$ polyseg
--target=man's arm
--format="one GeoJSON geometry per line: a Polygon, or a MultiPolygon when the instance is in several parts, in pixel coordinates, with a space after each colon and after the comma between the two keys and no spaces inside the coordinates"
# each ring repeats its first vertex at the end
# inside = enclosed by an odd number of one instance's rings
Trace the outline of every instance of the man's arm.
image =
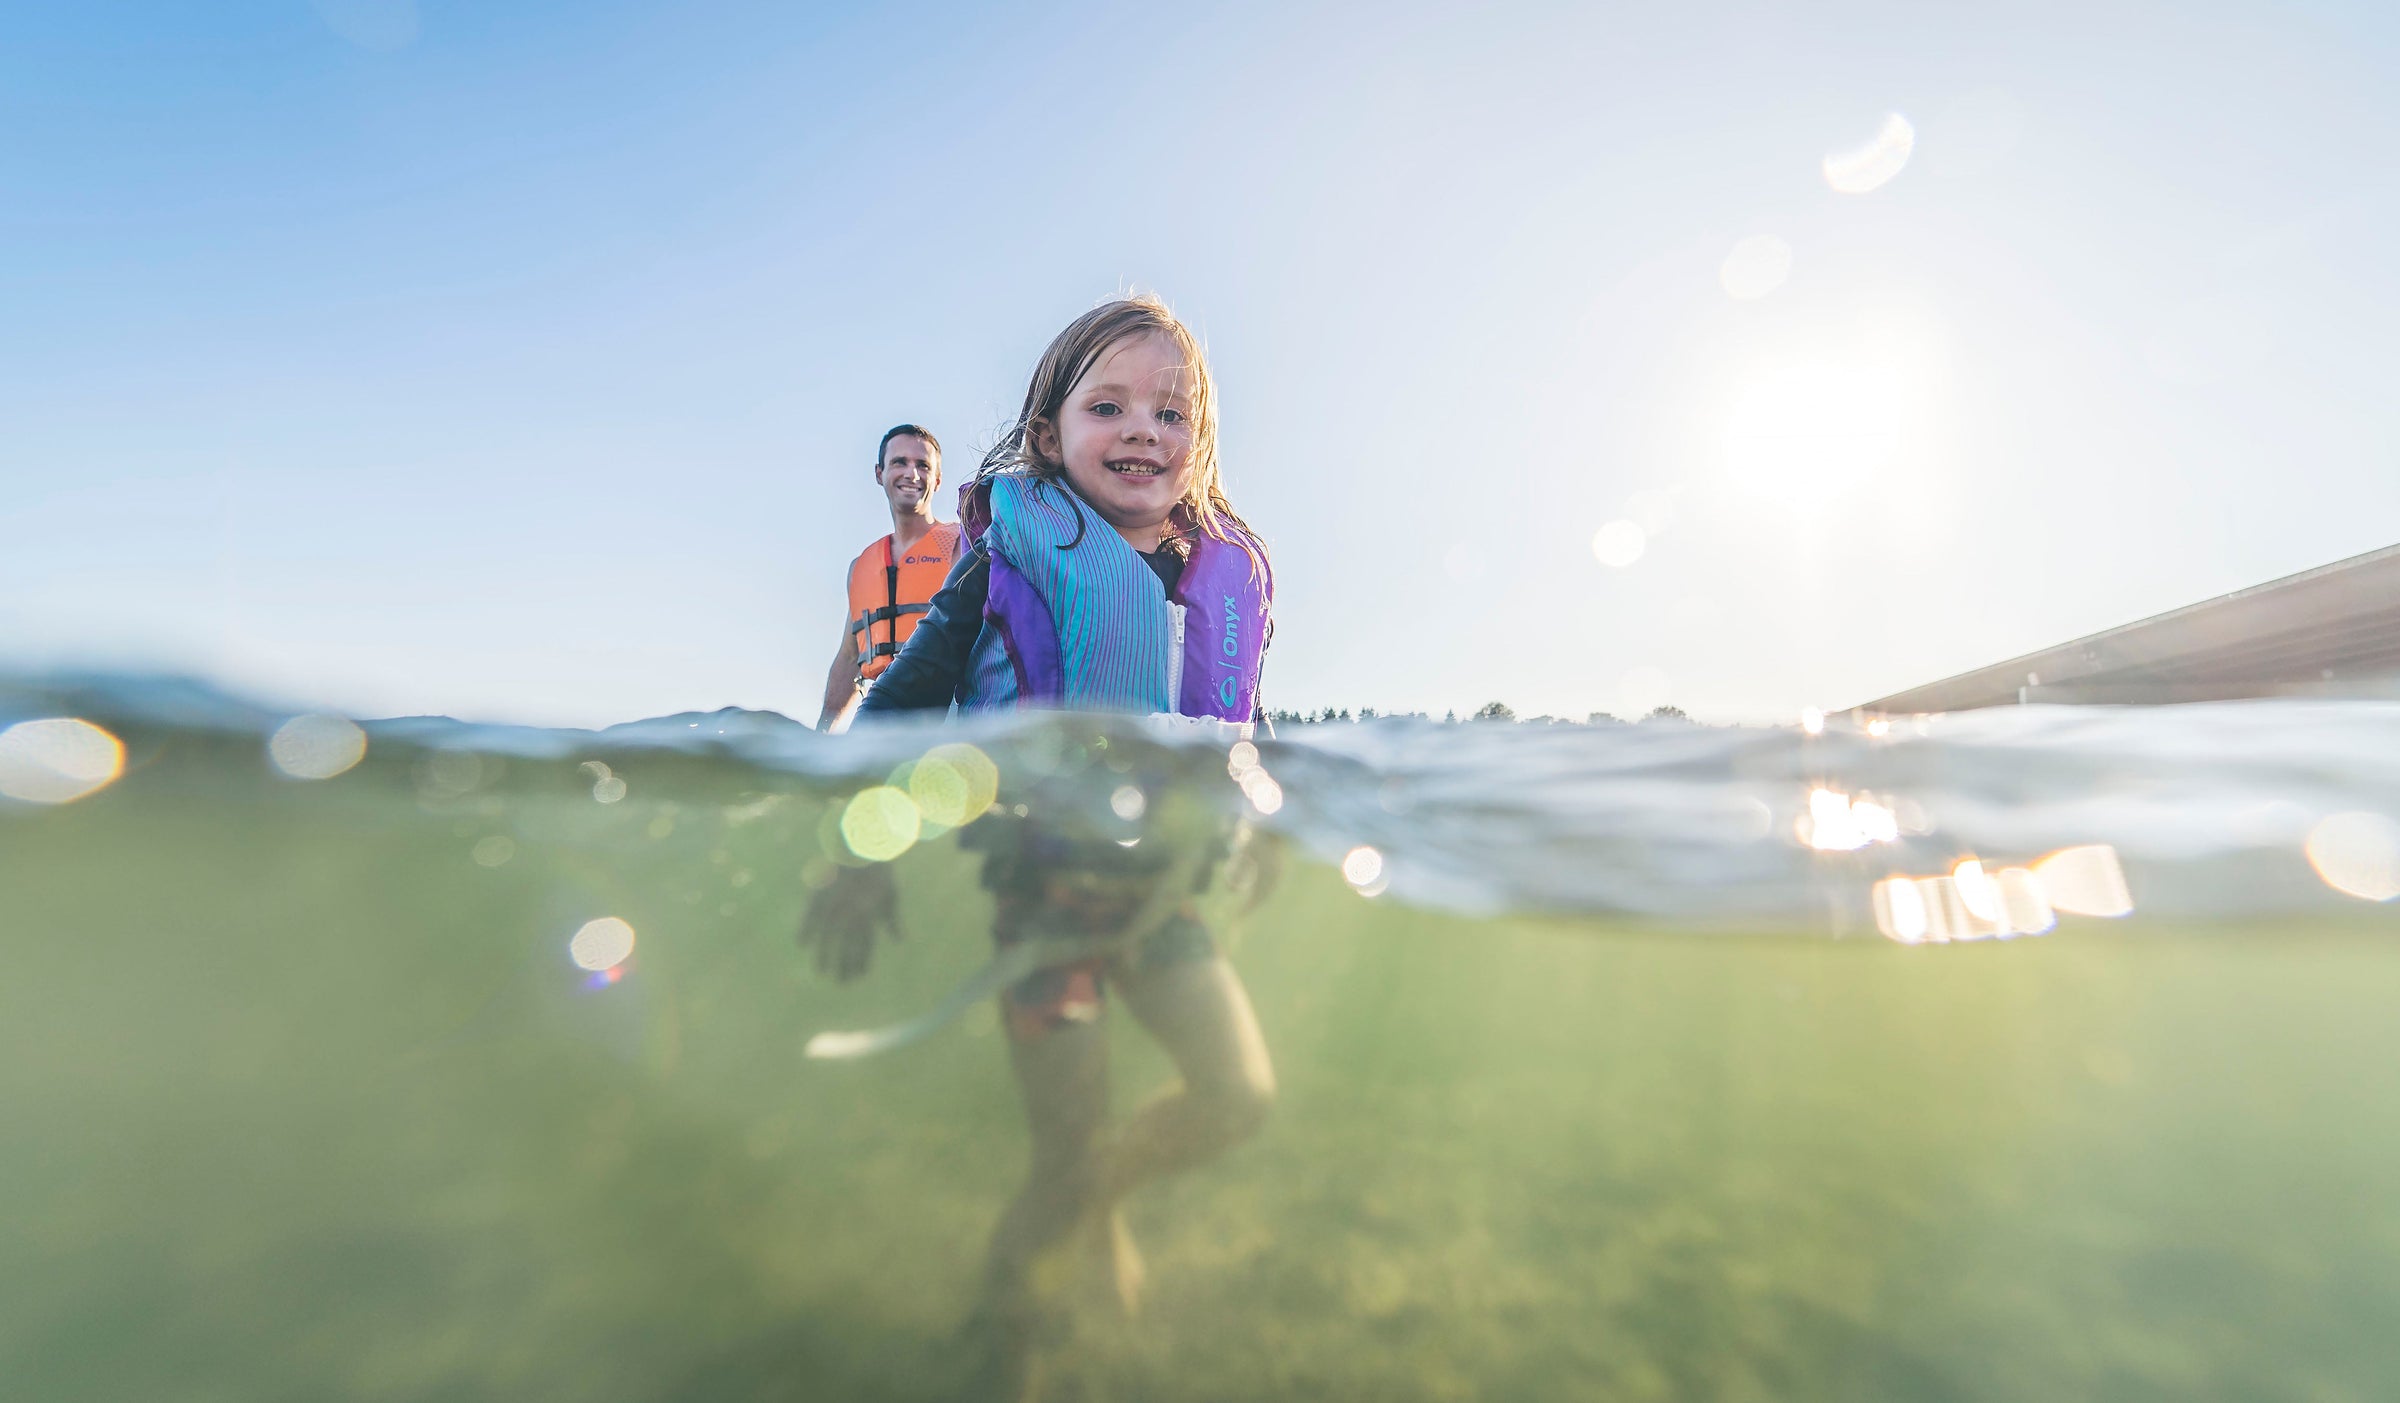
{"type": "Polygon", "coordinates": [[[988,586],[988,557],[980,547],[964,551],[897,656],[876,680],[859,709],[859,714],[948,708],[965,676],[970,655],[982,629],[988,586]]]}
{"type": "Polygon", "coordinates": [[[854,703],[860,690],[858,636],[851,626],[852,621],[846,616],[840,643],[827,677],[823,707],[817,725],[819,732],[827,731],[854,703]]]}

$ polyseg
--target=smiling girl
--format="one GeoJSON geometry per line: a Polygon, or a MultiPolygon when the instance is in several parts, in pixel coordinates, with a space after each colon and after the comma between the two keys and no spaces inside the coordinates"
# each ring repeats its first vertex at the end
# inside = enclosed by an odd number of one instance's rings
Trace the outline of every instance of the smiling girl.
{"type": "MultiPolygon", "coordinates": [[[[1109,301],[1078,318],[1053,340],[1034,373],[1019,416],[960,495],[968,548],[914,634],[864,702],[862,716],[957,705],[968,710],[1039,707],[1255,720],[1272,591],[1265,550],[1228,504],[1219,482],[1215,393],[1196,337],[1153,297],[1109,301]]],[[[1036,811],[1030,819],[987,818],[960,835],[984,854],[984,882],[996,894],[995,938],[1003,948],[1038,934],[1107,937],[1109,954],[1036,970],[1002,994],[1002,1012],[1032,1134],[1030,1174],[993,1233],[983,1309],[1003,1393],[1020,1379],[1045,1308],[1034,1271],[1082,1228],[1109,1268],[1121,1304],[1135,1308],[1142,1271],[1117,1206],[1131,1189],[1213,1157],[1257,1131],[1275,1094],[1272,1066],[1247,993],[1194,909],[1221,841],[1120,844],[1071,835],[1036,811]],[[1118,1127],[1109,1127],[1103,994],[1109,987],[1174,1060],[1181,1081],[1118,1127]]],[[[813,903],[805,928],[824,967],[846,979],[864,971],[877,932],[894,925],[888,868],[850,868],[813,903]]]]}

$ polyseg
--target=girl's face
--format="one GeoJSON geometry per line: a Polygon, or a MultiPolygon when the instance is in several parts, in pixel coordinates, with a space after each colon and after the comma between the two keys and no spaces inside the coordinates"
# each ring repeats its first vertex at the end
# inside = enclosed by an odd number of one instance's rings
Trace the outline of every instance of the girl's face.
{"type": "Polygon", "coordinates": [[[1097,512],[1140,550],[1155,550],[1170,512],[1189,489],[1192,405],[1185,391],[1186,365],[1175,343],[1165,335],[1151,334],[1125,339],[1105,352],[1070,390],[1054,423],[1034,424],[1035,447],[1050,461],[1061,463],[1068,481],[1097,512]]]}

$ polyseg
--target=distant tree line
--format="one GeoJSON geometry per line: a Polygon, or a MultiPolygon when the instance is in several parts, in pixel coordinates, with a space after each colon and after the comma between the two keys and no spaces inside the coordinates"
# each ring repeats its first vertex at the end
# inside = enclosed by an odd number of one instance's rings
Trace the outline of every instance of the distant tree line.
{"type": "MultiPolygon", "coordinates": [[[[1371,707],[1360,707],[1356,712],[1328,707],[1318,712],[1270,709],[1266,716],[1275,726],[1365,722],[1383,718],[1431,721],[1429,712],[1381,712],[1371,707]]],[[[1619,725],[1628,723],[1611,713],[1594,711],[1581,721],[1544,714],[1521,720],[1512,708],[1497,700],[1486,703],[1467,719],[1477,722],[1504,722],[1539,725],[1619,725]]],[[[1661,704],[1642,716],[1639,722],[1690,722],[1691,718],[1679,707],[1661,704]]],[[[1440,720],[1446,724],[1456,724],[1460,719],[1455,711],[1448,711],[1440,720]]]]}

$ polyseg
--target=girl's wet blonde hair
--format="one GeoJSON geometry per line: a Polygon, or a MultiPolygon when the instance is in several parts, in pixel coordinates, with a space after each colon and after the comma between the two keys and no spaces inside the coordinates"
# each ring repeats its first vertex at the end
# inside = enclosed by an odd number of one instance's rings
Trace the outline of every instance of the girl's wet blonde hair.
{"type": "Polygon", "coordinates": [[[1199,338],[1155,296],[1142,294],[1101,303],[1073,321],[1054,338],[1036,366],[1020,414],[984,457],[969,491],[997,473],[1021,472],[1046,481],[1064,483],[1064,464],[1045,460],[1034,442],[1033,427],[1040,422],[1055,427],[1066,400],[1079,380],[1113,348],[1130,339],[1153,334],[1168,338],[1182,358],[1191,413],[1190,481],[1170,528],[1177,532],[1197,531],[1248,551],[1259,569],[1265,568],[1264,548],[1248,525],[1233,511],[1222,489],[1218,457],[1218,410],[1215,388],[1199,338]]]}

